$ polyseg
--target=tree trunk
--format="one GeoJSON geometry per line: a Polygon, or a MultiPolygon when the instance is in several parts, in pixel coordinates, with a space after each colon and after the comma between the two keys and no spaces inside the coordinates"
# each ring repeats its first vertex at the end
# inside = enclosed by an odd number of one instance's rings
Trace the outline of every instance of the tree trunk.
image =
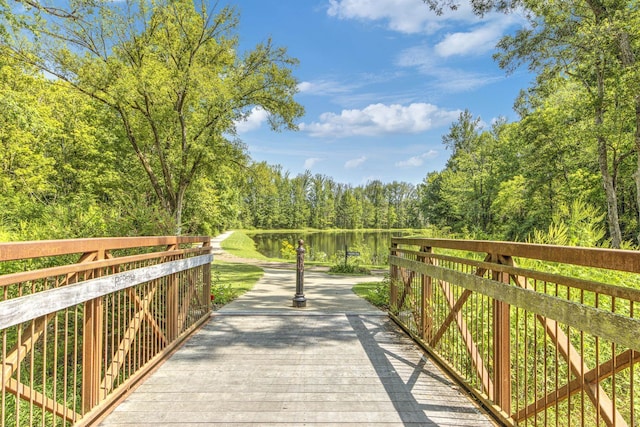
{"type": "MultiPolygon", "coordinates": [[[[635,99],[635,133],[634,137],[636,150],[637,162],[637,168],[634,176],[636,187],[636,199],[638,214],[638,225],[640,228],[640,94],[635,99]]],[[[640,244],[640,232],[637,236],[638,243],[640,244]]]]}
{"type": "Polygon", "coordinates": [[[606,142],[602,136],[598,136],[598,143],[599,163],[606,197],[609,229],[609,233],[611,238],[613,248],[620,248],[622,240],[617,207],[617,196],[613,178],[609,171],[607,153],[606,142]]]}
{"type": "MultiPolygon", "coordinates": [[[[634,138],[637,160],[637,167],[635,173],[633,174],[636,187],[636,202],[638,214],[638,225],[640,228],[640,95],[638,95],[634,98],[635,112],[635,131],[634,138]]],[[[624,68],[630,68],[636,66],[636,56],[632,48],[629,34],[625,31],[622,31],[619,35],[620,60],[624,68]]],[[[640,243],[640,232],[637,236],[638,243],[640,243]]]]}
{"type": "Polygon", "coordinates": [[[186,185],[182,188],[180,188],[176,194],[175,206],[173,214],[175,220],[176,226],[176,235],[181,235],[182,229],[182,214],[184,202],[186,191],[186,185]]]}

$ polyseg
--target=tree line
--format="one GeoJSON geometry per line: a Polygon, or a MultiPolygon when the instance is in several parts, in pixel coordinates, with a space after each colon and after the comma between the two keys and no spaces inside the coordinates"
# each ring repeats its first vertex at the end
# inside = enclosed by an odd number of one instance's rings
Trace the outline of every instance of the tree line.
{"type": "Polygon", "coordinates": [[[292,178],[278,166],[272,166],[263,162],[254,164],[247,175],[246,187],[243,192],[242,209],[239,219],[244,226],[261,229],[286,228],[290,229],[310,227],[321,229],[335,228],[348,229],[374,228],[378,229],[399,228],[421,228],[427,224],[420,210],[415,185],[403,182],[383,183],[377,179],[364,185],[355,186],[338,183],[331,178],[320,174],[313,175],[309,170],[292,178]]]}
{"type": "MultiPolygon", "coordinates": [[[[294,99],[297,87],[294,71],[297,61],[269,41],[247,52],[238,52],[237,15],[232,7],[215,11],[192,0],[109,2],[70,2],[68,10],[46,7],[37,2],[0,3],[0,206],[0,240],[15,240],[114,235],[169,234],[212,234],[227,228],[433,228],[462,237],[520,240],[532,239],[542,230],[552,243],[626,245],[637,242],[640,225],[640,70],[637,59],[640,49],[640,14],[636,2],[617,0],[577,0],[557,2],[473,0],[475,13],[520,11],[529,24],[498,42],[496,60],[508,72],[525,65],[537,78],[514,102],[520,120],[511,123],[498,119],[488,123],[466,110],[442,137],[450,156],[443,170],[427,172],[421,184],[373,181],[357,186],[337,183],[330,177],[306,172],[293,177],[279,166],[253,162],[234,128],[257,106],[268,112],[273,129],[296,129],[295,122],[305,111],[294,99]]],[[[454,0],[424,0],[437,13],[460,5],[454,0]]]]}

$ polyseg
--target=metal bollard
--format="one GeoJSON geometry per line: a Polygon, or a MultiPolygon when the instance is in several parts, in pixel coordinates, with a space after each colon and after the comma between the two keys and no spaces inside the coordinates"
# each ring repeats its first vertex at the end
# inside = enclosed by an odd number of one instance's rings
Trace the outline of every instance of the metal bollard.
{"type": "Polygon", "coordinates": [[[306,299],[304,295],[304,256],[305,250],[303,246],[304,242],[301,238],[298,242],[299,244],[297,251],[297,264],[296,287],[296,293],[293,299],[293,307],[301,308],[306,306],[306,299]]]}

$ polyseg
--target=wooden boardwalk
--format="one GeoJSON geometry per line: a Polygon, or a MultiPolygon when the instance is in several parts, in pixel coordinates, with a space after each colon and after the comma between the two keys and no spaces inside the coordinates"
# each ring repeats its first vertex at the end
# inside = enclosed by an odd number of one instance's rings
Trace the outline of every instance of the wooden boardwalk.
{"type": "Polygon", "coordinates": [[[295,288],[295,271],[267,269],[265,276],[251,292],[213,315],[211,320],[111,413],[100,425],[107,426],[201,426],[205,425],[254,426],[339,426],[491,426],[495,423],[465,395],[387,316],[350,292],[354,280],[308,272],[305,276],[305,293],[309,301],[306,309],[289,308],[295,288]]]}

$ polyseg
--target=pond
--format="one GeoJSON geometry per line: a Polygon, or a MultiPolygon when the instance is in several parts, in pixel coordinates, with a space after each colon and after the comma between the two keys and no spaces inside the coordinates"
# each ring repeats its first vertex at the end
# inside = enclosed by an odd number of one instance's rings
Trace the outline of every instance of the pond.
{"type": "Polygon", "coordinates": [[[348,231],[322,231],[291,233],[260,232],[249,235],[256,243],[257,250],[266,256],[272,258],[294,259],[296,255],[295,251],[298,246],[298,240],[303,238],[305,250],[305,260],[333,262],[344,262],[345,256],[345,251],[352,252],[359,252],[359,256],[348,257],[349,259],[364,264],[382,265],[387,264],[391,237],[400,237],[410,235],[409,231],[398,230],[388,231],[363,231],[352,230],[348,231]]]}

